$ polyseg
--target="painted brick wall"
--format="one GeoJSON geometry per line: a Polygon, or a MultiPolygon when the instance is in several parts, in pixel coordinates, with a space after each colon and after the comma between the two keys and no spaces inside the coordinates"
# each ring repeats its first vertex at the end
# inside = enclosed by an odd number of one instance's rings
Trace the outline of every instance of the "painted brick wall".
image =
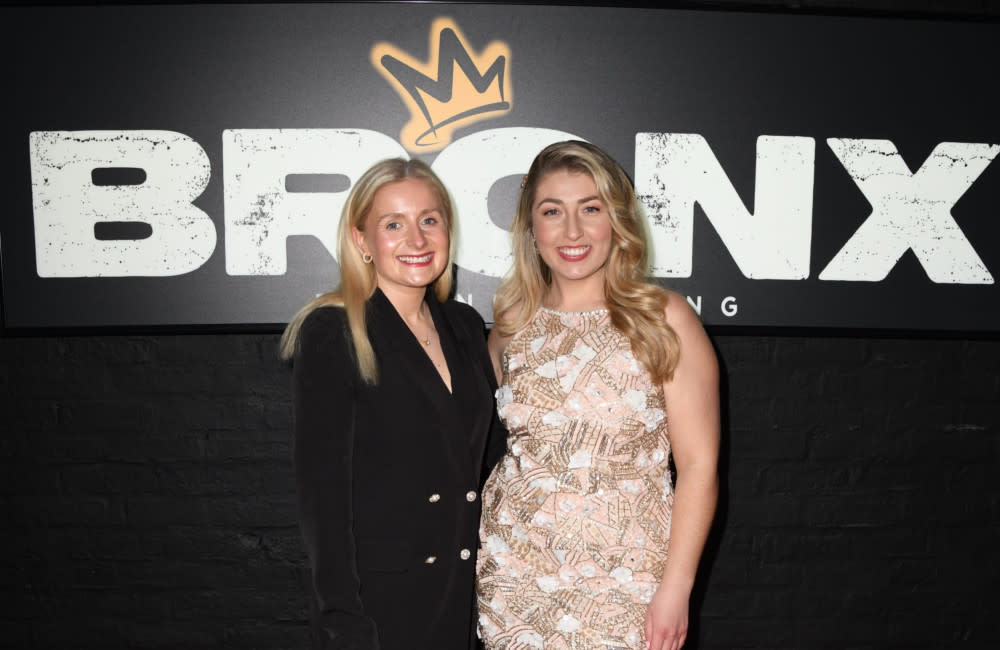
{"type": "MultiPolygon", "coordinates": [[[[287,369],[276,360],[274,335],[193,335],[183,336],[0,338],[0,393],[2,397],[0,487],[5,523],[0,648],[301,648],[306,646],[306,572],[294,514],[287,369]]],[[[699,648],[944,647],[963,641],[970,648],[1000,643],[995,591],[1000,579],[1000,491],[994,478],[1000,451],[1000,341],[716,336],[727,388],[722,504],[700,588],[699,648]]]]}

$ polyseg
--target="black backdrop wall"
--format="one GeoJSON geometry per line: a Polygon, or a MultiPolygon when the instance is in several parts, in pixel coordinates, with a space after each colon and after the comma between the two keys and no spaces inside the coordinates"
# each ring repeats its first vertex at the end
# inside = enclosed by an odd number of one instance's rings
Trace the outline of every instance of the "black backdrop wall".
{"type": "MultiPolygon", "coordinates": [[[[3,337],[0,341],[0,499],[5,527],[1,560],[0,648],[305,648],[307,573],[294,515],[288,372],[276,359],[276,334],[3,337]]],[[[995,647],[1000,641],[995,589],[1000,582],[1000,494],[995,475],[1000,446],[1000,340],[795,335],[715,335],[726,383],[722,504],[701,577],[690,648],[884,648],[995,647]]],[[[1000,12],[985,2],[688,2],[686,6],[842,11],[924,12],[944,19],[995,18],[1000,12]]]]}

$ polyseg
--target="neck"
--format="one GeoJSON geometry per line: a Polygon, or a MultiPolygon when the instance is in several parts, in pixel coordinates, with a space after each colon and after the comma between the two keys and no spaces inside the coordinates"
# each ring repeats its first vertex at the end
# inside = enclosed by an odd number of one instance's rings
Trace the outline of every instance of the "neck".
{"type": "Polygon", "coordinates": [[[607,308],[604,292],[604,279],[602,274],[596,274],[590,277],[580,280],[561,280],[554,278],[542,300],[543,307],[563,311],[589,311],[607,308]]]}
{"type": "Polygon", "coordinates": [[[417,288],[406,288],[394,287],[387,291],[385,287],[379,287],[400,316],[407,322],[414,322],[419,320],[424,316],[426,309],[424,304],[425,288],[421,287],[417,288]]]}

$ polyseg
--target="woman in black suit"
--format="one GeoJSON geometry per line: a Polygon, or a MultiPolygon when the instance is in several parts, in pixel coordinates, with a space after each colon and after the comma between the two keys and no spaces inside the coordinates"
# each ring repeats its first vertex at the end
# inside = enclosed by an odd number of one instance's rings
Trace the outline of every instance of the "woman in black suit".
{"type": "Polygon", "coordinates": [[[282,355],[293,360],[295,459],[300,525],[312,569],[313,647],[359,650],[466,650],[475,646],[474,585],[481,484],[504,448],[503,431],[494,416],[495,379],[486,348],[482,318],[469,306],[448,299],[453,282],[449,251],[454,218],[448,192],[426,164],[416,160],[389,159],[373,166],[354,184],[344,208],[338,238],[341,287],[310,302],[291,321],[282,340],[282,355]]]}

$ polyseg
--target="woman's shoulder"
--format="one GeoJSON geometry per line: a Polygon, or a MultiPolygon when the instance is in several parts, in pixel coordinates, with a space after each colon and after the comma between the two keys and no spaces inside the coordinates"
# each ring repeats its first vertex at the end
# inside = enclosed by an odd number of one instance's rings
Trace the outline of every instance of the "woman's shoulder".
{"type": "Polygon", "coordinates": [[[672,290],[662,289],[666,298],[664,313],[667,324],[674,328],[679,328],[686,329],[694,326],[701,330],[702,327],[700,317],[688,301],[684,296],[672,290]]]}
{"type": "Polygon", "coordinates": [[[684,296],[672,291],[667,291],[667,302],[665,310],[666,321],[677,337],[682,352],[681,359],[688,359],[687,365],[696,364],[703,368],[714,367],[717,363],[713,347],[704,328],[700,316],[684,296]]]}
{"type": "Polygon", "coordinates": [[[523,302],[518,302],[499,314],[494,315],[494,326],[490,329],[489,342],[490,353],[497,359],[501,358],[509,343],[525,329],[529,322],[537,313],[537,309],[518,330],[507,330],[510,324],[519,322],[526,308],[523,302]]]}
{"type": "Polygon", "coordinates": [[[448,318],[459,322],[468,329],[485,332],[485,325],[484,320],[477,310],[471,305],[454,299],[450,299],[441,303],[442,311],[446,314],[448,318]]]}
{"type": "Polygon", "coordinates": [[[320,305],[315,308],[307,315],[303,321],[303,329],[308,327],[315,328],[327,326],[334,323],[343,324],[347,321],[346,311],[342,305],[320,305]]]}
{"type": "Polygon", "coordinates": [[[346,311],[342,306],[334,305],[322,305],[315,308],[304,317],[299,333],[299,348],[306,348],[320,344],[329,344],[346,338],[348,325],[346,311]]]}
{"type": "MultiPolygon", "coordinates": [[[[523,329],[542,309],[541,305],[535,305],[533,310],[528,314],[528,310],[532,308],[523,301],[518,301],[505,309],[501,312],[493,314],[495,322],[505,326],[513,324],[522,323],[517,331],[523,329]]],[[[511,332],[510,336],[514,336],[515,332],[511,332]]]]}

